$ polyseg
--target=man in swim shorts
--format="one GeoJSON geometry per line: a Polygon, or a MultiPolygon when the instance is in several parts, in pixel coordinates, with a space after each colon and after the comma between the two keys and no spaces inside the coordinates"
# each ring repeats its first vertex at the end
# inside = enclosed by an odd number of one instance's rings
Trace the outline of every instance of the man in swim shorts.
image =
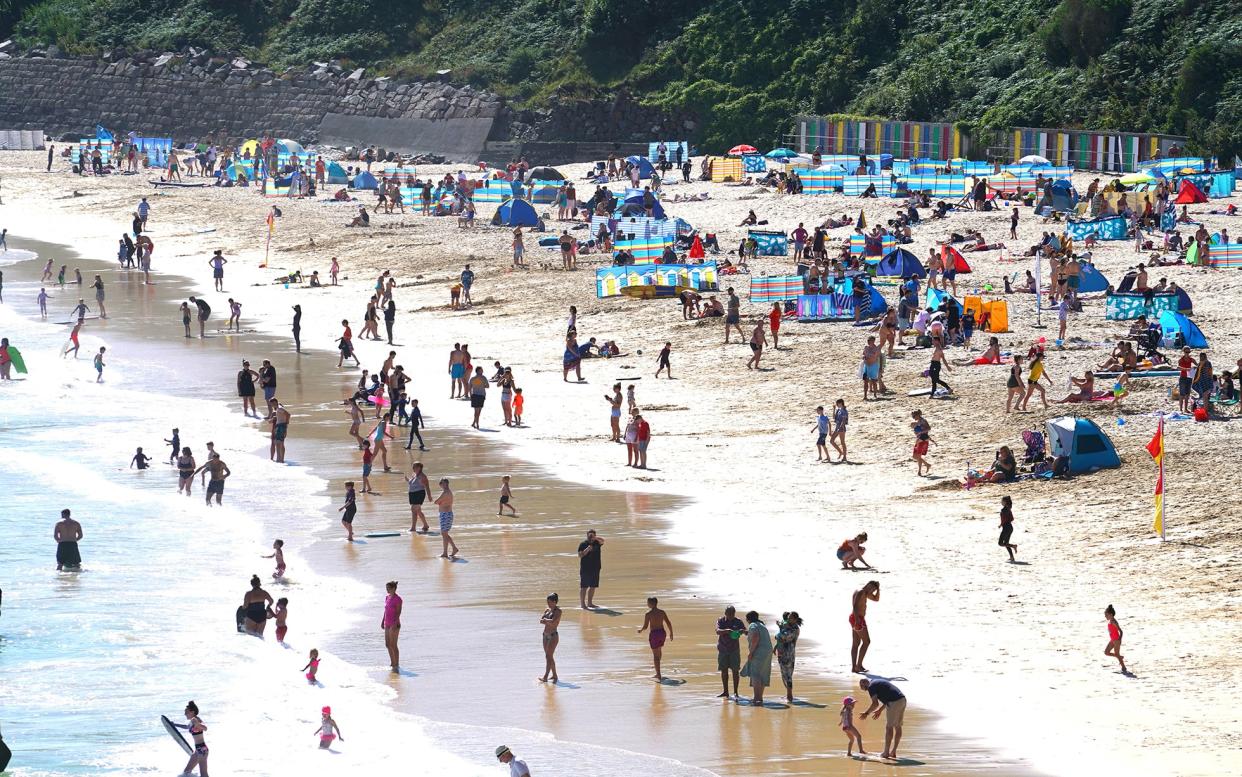
{"type": "Polygon", "coordinates": [[[655,677],[658,682],[663,680],[661,669],[662,648],[666,639],[673,640],[673,628],[666,612],[658,607],[658,599],[654,597],[648,597],[647,602],[649,609],[644,618],[644,622],[638,633],[642,633],[650,628],[649,645],[652,651],[655,670],[655,677]]]}
{"type": "Polygon", "coordinates": [[[463,379],[465,375],[465,356],[461,349],[460,343],[455,343],[454,348],[450,355],[449,367],[451,382],[451,393],[450,398],[455,398],[464,393],[465,388],[463,384],[463,379]]]}
{"type": "Polygon", "coordinates": [[[272,425],[269,458],[279,463],[284,463],[285,455],[285,442],[291,415],[280,403],[278,399],[274,397],[268,401],[269,413],[267,419],[272,425]]]}
{"type": "Polygon", "coordinates": [[[869,631],[865,620],[866,615],[867,601],[878,601],[880,594],[880,586],[878,581],[871,580],[853,594],[852,611],[849,617],[852,641],[851,650],[851,658],[852,672],[863,673],[867,671],[863,665],[864,658],[870,643],[869,631]]]}
{"type": "Polygon", "coordinates": [[[77,543],[83,536],[83,531],[80,523],[70,517],[71,513],[70,509],[63,509],[61,513],[61,519],[54,527],[54,538],[58,544],[56,554],[57,572],[66,568],[73,569],[80,568],[81,558],[77,543]]]}
{"type": "Polygon", "coordinates": [[[213,494],[215,496],[216,504],[220,506],[224,487],[224,482],[231,472],[218,453],[212,452],[209,457],[207,462],[196,470],[195,475],[205,471],[209,472],[210,480],[206,489],[206,505],[210,506],[213,494]]]}

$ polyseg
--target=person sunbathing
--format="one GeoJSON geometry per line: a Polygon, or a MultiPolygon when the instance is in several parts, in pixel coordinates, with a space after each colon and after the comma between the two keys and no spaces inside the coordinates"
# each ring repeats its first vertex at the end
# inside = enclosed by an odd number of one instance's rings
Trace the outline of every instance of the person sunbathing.
{"type": "Polygon", "coordinates": [[[981,356],[974,360],[974,364],[978,365],[997,364],[1001,364],[1001,357],[999,339],[996,337],[990,337],[987,347],[981,356]]]}
{"type": "Polygon", "coordinates": [[[753,210],[749,210],[747,216],[736,226],[750,226],[757,225],[758,221],[756,214],[753,210]]]}
{"type": "Polygon", "coordinates": [[[1074,387],[1078,389],[1077,393],[1072,393],[1063,399],[1055,402],[1059,404],[1069,403],[1088,402],[1092,400],[1094,392],[1094,372],[1088,369],[1082,379],[1071,377],[1071,382],[1074,387]]]}
{"type": "Polygon", "coordinates": [[[1111,357],[1097,368],[1102,371],[1126,371],[1133,370],[1137,365],[1137,354],[1129,341],[1122,341],[1111,357]]]}

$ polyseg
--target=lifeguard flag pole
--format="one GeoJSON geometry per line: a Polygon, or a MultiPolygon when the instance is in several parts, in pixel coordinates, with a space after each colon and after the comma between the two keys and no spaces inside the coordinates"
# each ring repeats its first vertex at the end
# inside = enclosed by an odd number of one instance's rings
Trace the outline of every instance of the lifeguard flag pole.
{"type": "Polygon", "coordinates": [[[1146,447],[1157,465],[1157,479],[1154,492],[1154,503],[1155,507],[1154,530],[1160,534],[1161,540],[1165,541],[1164,513],[1163,509],[1164,483],[1164,420],[1162,416],[1158,422],[1158,427],[1153,437],[1146,447]]]}

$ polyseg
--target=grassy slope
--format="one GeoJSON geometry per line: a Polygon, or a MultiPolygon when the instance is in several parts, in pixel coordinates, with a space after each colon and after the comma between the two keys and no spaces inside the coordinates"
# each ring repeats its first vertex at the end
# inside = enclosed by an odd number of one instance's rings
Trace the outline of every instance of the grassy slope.
{"type": "Polygon", "coordinates": [[[1109,127],[1191,134],[1208,150],[1231,154],[1242,149],[1242,18],[1234,0],[789,0],[780,4],[762,0],[468,0],[278,0],[263,7],[226,0],[45,0],[13,0],[23,14],[17,30],[28,42],[54,40],[74,51],[117,45],[171,48],[190,44],[239,49],[280,65],[336,55],[411,76],[451,67],[458,78],[494,89],[512,99],[539,105],[564,94],[590,96],[622,85],[652,104],[695,108],[705,117],[701,145],[715,150],[743,139],[761,145],[777,142],[795,113],[851,112],[893,118],[954,120],[975,128],[1020,125],[1109,127]]]}

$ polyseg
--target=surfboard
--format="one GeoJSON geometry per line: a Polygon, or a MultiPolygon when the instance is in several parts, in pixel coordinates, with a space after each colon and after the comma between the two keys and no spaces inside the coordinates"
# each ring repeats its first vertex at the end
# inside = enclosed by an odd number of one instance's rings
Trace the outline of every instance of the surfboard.
{"type": "Polygon", "coordinates": [[[166,716],[161,715],[160,719],[165,729],[168,733],[181,747],[185,751],[187,755],[193,754],[193,748],[181,733],[166,716]]]}
{"type": "Polygon", "coordinates": [[[244,606],[239,606],[236,611],[236,629],[238,633],[243,633],[244,629],[245,611],[244,606]]]}
{"type": "MultiPolygon", "coordinates": [[[[909,391],[907,395],[911,397],[928,396],[932,395],[932,389],[928,388],[920,389],[909,391]]],[[[941,397],[949,396],[951,392],[948,392],[942,389],[937,389],[934,396],[938,398],[941,397]]]]}
{"type": "Polygon", "coordinates": [[[24,359],[18,349],[9,345],[8,352],[11,360],[12,368],[19,374],[27,374],[27,368],[24,359]]]}
{"type": "Polygon", "coordinates": [[[0,773],[6,770],[11,759],[12,754],[11,751],[4,742],[0,739],[0,773]]]}
{"type": "Polygon", "coordinates": [[[363,535],[364,537],[369,538],[373,538],[394,537],[401,536],[401,532],[376,532],[374,533],[368,533],[363,535]]]}

